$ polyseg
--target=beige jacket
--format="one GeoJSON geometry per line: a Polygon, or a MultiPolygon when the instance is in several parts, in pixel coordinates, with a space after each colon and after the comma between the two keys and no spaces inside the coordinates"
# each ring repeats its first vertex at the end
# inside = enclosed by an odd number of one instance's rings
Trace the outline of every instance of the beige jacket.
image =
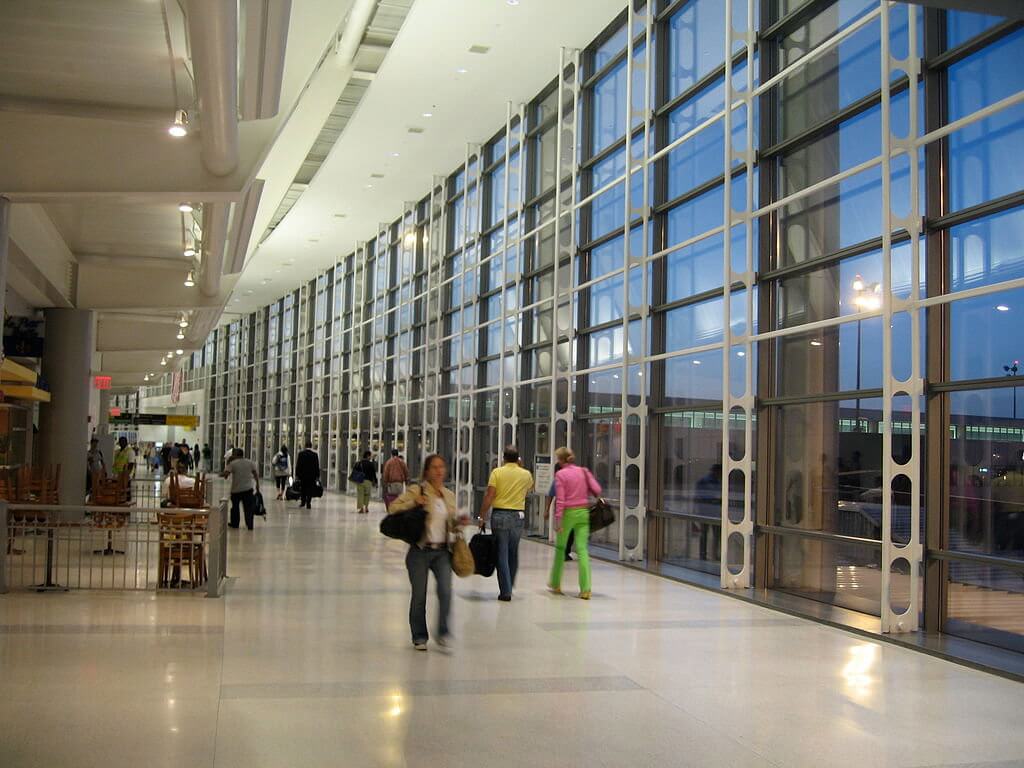
{"type": "MultiPolygon", "coordinates": [[[[429,497],[439,495],[432,485],[428,483],[416,483],[408,486],[405,492],[392,502],[387,514],[395,514],[415,508],[419,505],[418,500],[422,487],[422,492],[429,497]]],[[[444,500],[448,514],[448,529],[449,533],[456,531],[458,518],[454,493],[447,488],[441,488],[440,497],[444,500]]],[[[425,525],[424,535],[417,545],[421,545],[425,542],[427,533],[425,525]]]]}

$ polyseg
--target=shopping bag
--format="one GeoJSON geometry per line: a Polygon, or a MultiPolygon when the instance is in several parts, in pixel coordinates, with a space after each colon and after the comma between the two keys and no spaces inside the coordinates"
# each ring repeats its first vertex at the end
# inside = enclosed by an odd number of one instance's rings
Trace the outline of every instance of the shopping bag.
{"type": "Polygon", "coordinates": [[[459,532],[450,546],[451,557],[453,570],[457,576],[464,578],[473,574],[475,569],[474,557],[471,553],[461,532],[459,532]]]}

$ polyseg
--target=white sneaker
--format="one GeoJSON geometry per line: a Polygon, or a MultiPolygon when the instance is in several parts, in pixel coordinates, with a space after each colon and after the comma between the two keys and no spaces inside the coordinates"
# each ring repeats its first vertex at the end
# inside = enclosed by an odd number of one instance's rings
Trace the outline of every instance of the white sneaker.
{"type": "Polygon", "coordinates": [[[414,643],[414,649],[418,651],[427,651],[427,644],[424,642],[414,643]]]}

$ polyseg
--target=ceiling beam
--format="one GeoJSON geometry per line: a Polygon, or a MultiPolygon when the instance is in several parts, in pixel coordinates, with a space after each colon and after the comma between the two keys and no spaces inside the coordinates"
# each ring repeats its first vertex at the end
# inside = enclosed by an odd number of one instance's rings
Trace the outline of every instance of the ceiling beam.
{"type": "Polygon", "coordinates": [[[127,202],[161,203],[239,201],[275,132],[274,120],[250,122],[240,126],[240,157],[237,168],[227,176],[217,176],[207,170],[200,157],[200,141],[194,135],[175,141],[163,130],[144,125],[78,117],[57,117],[0,111],[0,131],[5,147],[0,154],[0,192],[15,202],[69,201],[78,198],[96,198],[127,202]]]}

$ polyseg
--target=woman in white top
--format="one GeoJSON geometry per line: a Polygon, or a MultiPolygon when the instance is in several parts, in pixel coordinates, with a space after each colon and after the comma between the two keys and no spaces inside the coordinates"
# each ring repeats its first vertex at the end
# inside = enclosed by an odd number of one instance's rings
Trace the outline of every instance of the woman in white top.
{"type": "Polygon", "coordinates": [[[413,645],[418,650],[426,651],[429,637],[425,615],[428,577],[428,572],[433,571],[436,582],[439,605],[436,643],[445,647],[451,641],[448,626],[452,587],[452,570],[449,543],[450,535],[458,525],[468,523],[468,517],[458,518],[454,494],[443,485],[447,475],[447,464],[441,456],[434,454],[426,458],[420,483],[412,485],[392,503],[388,510],[388,514],[396,514],[420,506],[427,512],[423,535],[418,543],[410,546],[405,560],[412,589],[409,618],[413,645]]]}

